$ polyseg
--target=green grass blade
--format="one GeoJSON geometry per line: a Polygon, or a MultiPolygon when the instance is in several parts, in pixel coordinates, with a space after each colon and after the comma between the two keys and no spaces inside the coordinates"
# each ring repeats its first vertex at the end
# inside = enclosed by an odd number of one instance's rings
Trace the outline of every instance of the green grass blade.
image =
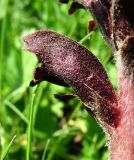
{"type": "Polygon", "coordinates": [[[3,61],[4,47],[5,34],[6,30],[7,15],[8,5],[8,0],[6,0],[5,3],[5,15],[2,21],[1,33],[0,34],[1,35],[0,38],[0,99],[2,99],[2,92],[3,94],[2,89],[3,75],[3,68],[4,70],[3,65],[3,61]]]}
{"type": "Polygon", "coordinates": [[[40,102],[42,97],[43,91],[43,86],[40,84],[39,83],[36,94],[36,99],[34,109],[33,122],[33,126],[35,124],[36,116],[36,115],[38,108],[40,102]]]}
{"type": "Polygon", "coordinates": [[[19,109],[13,104],[7,100],[5,102],[6,106],[7,106],[17,114],[20,118],[21,119],[26,123],[28,123],[28,120],[27,119],[19,109]]]}
{"type": "Polygon", "coordinates": [[[89,33],[79,41],[80,44],[84,43],[89,37],[90,39],[90,37],[92,34],[92,32],[89,33]]]}
{"type": "Polygon", "coordinates": [[[41,160],[45,160],[48,147],[50,143],[50,139],[48,139],[45,147],[44,150],[41,160]]]}
{"type": "Polygon", "coordinates": [[[1,156],[0,160],[4,160],[6,157],[10,149],[16,138],[16,134],[12,139],[8,146],[7,147],[3,152],[2,156],[1,156]]]}
{"type": "Polygon", "coordinates": [[[75,117],[77,113],[80,109],[82,105],[82,103],[80,101],[75,108],[72,113],[69,117],[67,123],[67,124],[75,117]]]}
{"type": "Polygon", "coordinates": [[[27,141],[26,156],[26,160],[30,160],[31,154],[31,145],[32,137],[33,125],[34,111],[34,104],[36,93],[35,89],[33,92],[32,90],[30,101],[29,117],[29,121],[27,133],[27,141]]]}

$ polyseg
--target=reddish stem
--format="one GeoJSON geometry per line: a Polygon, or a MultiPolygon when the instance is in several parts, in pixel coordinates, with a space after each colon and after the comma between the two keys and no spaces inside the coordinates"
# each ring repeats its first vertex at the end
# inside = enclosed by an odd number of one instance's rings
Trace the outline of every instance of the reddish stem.
{"type": "Polygon", "coordinates": [[[134,160],[134,82],[131,77],[125,76],[125,70],[119,73],[119,95],[118,106],[121,112],[120,123],[116,130],[113,130],[110,141],[110,147],[109,145],[110,150],[111,158],[110,160],[134,160]]]}

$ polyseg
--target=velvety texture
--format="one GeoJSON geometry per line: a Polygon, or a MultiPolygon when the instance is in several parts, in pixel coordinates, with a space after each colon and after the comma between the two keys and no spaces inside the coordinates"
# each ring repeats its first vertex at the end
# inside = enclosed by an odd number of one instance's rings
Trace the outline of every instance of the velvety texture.
{"type": "Polygon", "coordinates": [[[79,97],[85,105],[87,110],[93,113],[94,117],[103,125],[108,125],[113,127],[117,127],[118,121],[119,113],[117,109],[117,99],[115,93],[111,84],[103,67],[93,54],[85,48],[74,41],[64,36],[52,31],[45,30],[41,30],[24,38],[26,44],[25,48],[30,51],[35,53],[41,63],[41,68],[36,69],[35,76],[35,80],[31,82],[33,85],[43,80],[48,80],[46,81],[52,82],[56,84],[60,84],[64,86],[68,86],[73,87],[79,97]]]}

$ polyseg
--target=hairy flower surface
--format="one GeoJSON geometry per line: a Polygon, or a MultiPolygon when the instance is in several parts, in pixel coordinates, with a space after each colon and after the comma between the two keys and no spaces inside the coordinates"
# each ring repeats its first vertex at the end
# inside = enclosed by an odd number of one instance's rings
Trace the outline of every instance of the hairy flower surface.
{"type": "Polygon", "coordinates": [[[87,110],[91,112],[98,121],[102,124],[108,125],[114,127],[118,126],[118,120],[117,101],[115,93],[111,84],[103,67],[93,54],[85,48],[74,41],[64,36],[52,31],[46,30],[42,30],[25,37],[24,40],[26,44],[25,48],[29,51],[34,52],[38,58],[41,64],[41,68],[36,68],[35,73],[35,79],[31,82],[31,86],[37,84],[43,80],[46,80],[53,83],[58,84],[65,86],[69,86],[73,88],[78,96],[82,101],[86,107],[87,110]]]}

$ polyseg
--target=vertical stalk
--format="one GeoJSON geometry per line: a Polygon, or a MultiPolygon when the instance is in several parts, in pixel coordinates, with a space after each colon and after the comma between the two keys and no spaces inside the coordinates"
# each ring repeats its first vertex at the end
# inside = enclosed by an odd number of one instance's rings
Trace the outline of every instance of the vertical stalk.
{"type": "Polygon", "coordinates": [[[30,93],[31,99],[30,97],[30,102],[29,117],[29,121],[27,135],[27,141],[26,156],[26,160],[30,160],[31,158],[31,152],[32,144],[31,146],[32,137],[33,125],[34,111],[34,104],[36,93],[35,89],[34,92],[33,90],[31,95],[30,93]]]}
{"type": "Polygon", "coordinates": [[[2,21],[1,33],[0,36],[1,34],[0,39],[0,101],[2,98],[2,91],[3,83],[2,85],[3,77],[3,72],[4,66],[3,68],[4,57],[3,59],[4,55],[4,51],[5,43],[4,45],[5,38],[6,26],[7,20],[7,16],[8,4],[8,0],[5,0],[5,14],[2,21]]]}
{"type": "Polygon", "coordinates": [[[118,107],[121,113],[120,117],[120,121],[119,125],[113,132],[111,136],[110,145],[110,160],[134,160],[134,82],[131,76],[126,76],[126,68],[125,70],[121,68],[123,65],[122,61],[120,66],[118,66],[119,74],[119,86],[118,84],[119,92],[118,107]]]}

